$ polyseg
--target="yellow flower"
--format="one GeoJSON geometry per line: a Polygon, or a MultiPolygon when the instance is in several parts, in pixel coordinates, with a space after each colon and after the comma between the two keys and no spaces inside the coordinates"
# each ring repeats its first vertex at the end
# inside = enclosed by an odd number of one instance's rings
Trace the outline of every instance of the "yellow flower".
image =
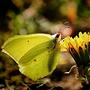
{"type": "Polygon", "coordinates": [[[86,65],[90,64],[90,33],[85,33],[87,32],[83,33],[80,32],[79,35],[73,38],[71,37],[66,37],[62,42],[61,40],[60,46],[61,44],[61,49],[62,51],[66,50],[69,51],[69,52],[71,55],[75,60],[78,65],[86,65]]]}

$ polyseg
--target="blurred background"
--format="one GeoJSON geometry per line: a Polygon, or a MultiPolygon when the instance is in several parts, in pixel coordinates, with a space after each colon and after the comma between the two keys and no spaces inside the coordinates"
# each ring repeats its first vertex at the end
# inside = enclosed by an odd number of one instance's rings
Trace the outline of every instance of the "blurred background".
{"type": "Polygon", "coordinates": [[[26,77],[20,74],[19,70],[18,72],[18,67],[16,63],[9,57],[1,52],[1,47],[4,42],[10,37],[14,36],[15,35],[29,34],[36,33],[46,33],[50,34],[61,33],[62,38],[65,38],[66,36],[70,36],[74,37],[76,35],[80,32],[89,32],[90,30],[90,0],[0,0],[0,89],[6,90],[17,87],[17,89],[12,89],[15,90],[27,90],[28,86],[29,83],[30,85],[31,80],[30,80],[26,77]]]}

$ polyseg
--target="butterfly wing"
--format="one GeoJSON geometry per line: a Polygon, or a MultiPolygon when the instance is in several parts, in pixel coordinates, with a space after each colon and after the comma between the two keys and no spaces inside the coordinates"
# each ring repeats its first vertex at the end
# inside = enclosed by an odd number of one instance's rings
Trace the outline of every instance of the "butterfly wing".
{"type": "Polygon", "coordinates": [[[54,41],[55,37],[54,39],[51,35],[43,34],[33,34],[29,35],[24,35],[16,36],[12,38],[7,41],[6,42],[2,47],[3,50],[1,50],[10,56],[16,61],[19,66],[19,68],[20,72],[27,76],[33,80],[37,80],[46,76],[50,74],[55,68],[57,64],[60,57],[59,50],[55,49],[54,47],[56,43],[54,41]]]}
{"type": "Polygon", "coordinates": [[[32,48],[33,49],[29,51],[21,58],[19,62],[19,67],[21,68],[19,68],[21,72],[25,75],[29,77],[33,80],[37,80],[46,76],[52,73],[53,71],[56,67],[56,65],[57,65],[60,58],[60,51],[56,49],[52,49],[54,48],[52,47],[54,43],[52,41],[50,42],[51,41],[43,43],[38,46],[38,44],[36,47],[32,48]]]}
{"type": "Polygon", "coordinates": [[[6,41],[2,47],[2,51],[9,55],[10,56],[18,63],[18,62],[23,55],[27,52],[29,51],[27,50],[29,50],[35,46],[40,44],[41,43],[48,41],[52,39],[50,35],[44,34],[33,34],[29,35],[18,35],[13,37],[6,41]]]}

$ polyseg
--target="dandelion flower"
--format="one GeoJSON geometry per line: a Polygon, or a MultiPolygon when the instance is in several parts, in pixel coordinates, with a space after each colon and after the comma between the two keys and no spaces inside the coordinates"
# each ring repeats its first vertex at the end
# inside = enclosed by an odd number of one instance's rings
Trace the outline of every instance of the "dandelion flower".
{"type": "Polygon", "coordinates": [[[85,33],[87,32],[83,33],[80,32],[79,35],[73,38],[71,37],[66,37],[62,42],[61,40],[61,45],[60,43],[62,50],[68,50],[69,52],[76,62],[77,66],[84,66],[82,67],[89,66],[90,64],[90,33],[85,33]]]}

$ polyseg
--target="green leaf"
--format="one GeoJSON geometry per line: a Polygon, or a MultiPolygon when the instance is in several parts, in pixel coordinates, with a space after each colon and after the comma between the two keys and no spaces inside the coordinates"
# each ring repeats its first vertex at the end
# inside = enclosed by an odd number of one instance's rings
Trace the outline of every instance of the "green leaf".
{"type": "Polygon", "coordinates": [[[4,52],[13,58],[17,63],[19,67],[20,72],[27,76],[33,80],[37,80],[46,76],[52,73],[56,67],[56,65],[57,65],[60,58],[60,51],[58,47],[57,49],[57,43],[58,45],[57,41],[58,41],[56,37],[52,37],[51,35],[45,34],[33,34],[29,35],[22,35],[16,36],[12,38],[11,38],[5,42],[5,43],[2,47],[2,51],[4,52]]]}

